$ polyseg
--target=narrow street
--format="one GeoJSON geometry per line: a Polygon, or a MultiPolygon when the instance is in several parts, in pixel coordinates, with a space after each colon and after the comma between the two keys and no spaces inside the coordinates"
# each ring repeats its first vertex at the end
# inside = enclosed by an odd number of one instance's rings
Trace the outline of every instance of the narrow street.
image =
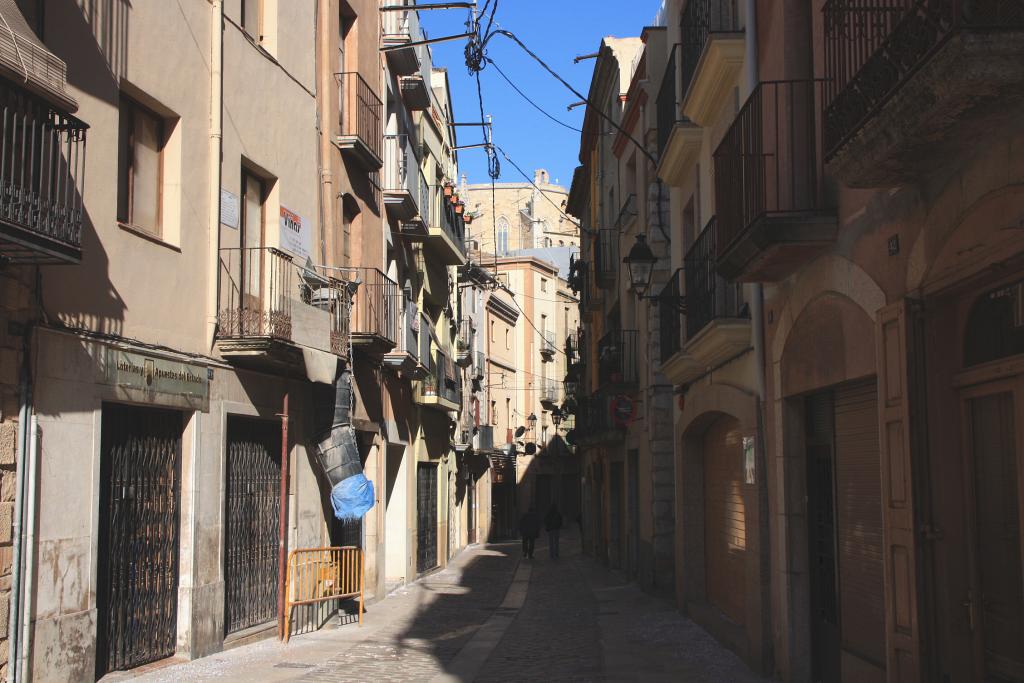
{"type": "Polygon", "coordinates": [[[563,540],[563,558],[552,562],[543,543],[532,561],[520,561],[518,543],[468,547],[446,568],[368,607],[363,626],[333,623],[318,632],[293,638],[287,646],[271,639],[194,661],[109,676],[107,680],[128,680],[152,683],[187,681],[325,681],[619,681],[623,680],[717,682],[759,681],[738,658],[668,604],[649,596],[579,553],[578,538],[563,540]]]}

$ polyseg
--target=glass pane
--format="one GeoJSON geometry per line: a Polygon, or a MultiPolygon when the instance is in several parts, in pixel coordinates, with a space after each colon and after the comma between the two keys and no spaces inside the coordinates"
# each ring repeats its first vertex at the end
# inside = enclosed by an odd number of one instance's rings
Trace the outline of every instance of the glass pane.
{"type": "Polygon", "coordinates": [[[162,133],[162,124],[157,118],[137,108],[134,112],[134,149],[132,191],[132,212],[131,221],[134,225],[154,234],[160,234],[160,184],[162,133]]]}

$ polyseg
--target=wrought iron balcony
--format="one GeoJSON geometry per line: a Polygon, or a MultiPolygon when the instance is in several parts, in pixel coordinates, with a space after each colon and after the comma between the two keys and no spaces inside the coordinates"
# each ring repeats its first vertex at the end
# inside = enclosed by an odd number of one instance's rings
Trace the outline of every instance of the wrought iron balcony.
{"type": "Polygon", "coordinates": [[[254,247],[250,248],[221,248],[220,253],[220,304],[218,310],[218,339],[264,338],[290,341],[292,337],[292,300],[294,267],[291,256],[274,248],[254,247]]]}
{"type": "Polygon", "coordinates": [[[352,328],[352,344],[371,354],[382,354],[394,349],[399,341],[401,311],[402,301],[398,284],[377,268],[361,268],[359,272],[360,282],[353,301],[352,328]]]}
{"type": "Polygon", "coordinates": [[[473,378],[477,380],[483,380],[486,375],[486,361],[484,351],[476,351],[473,364],[473,378]]]}
{"type": "Polygon", "coordinates": [[[621,263],[619,257],[619,243],[620,233],[618,228],[603,228],[598,230],[595,242],[595,256],[596,260],[595,275],[596,282],[602,287],[607,287],[615,284],[621,263]]]}
{"type": "Polygon", "coordinates": [[[718,229],[716,217],[712,217],[685,256],[685,286],[687,306],[686,315],[686,340],[692,340],[714,320],[748,318],[740,284],[728,281],[719,274],[717,268],[717,245],[718,229]]]}
{"type": "Polygon", "coordinates": [[[560,390],[559,383],[555,380],[551,378],[547,378],[541,377],[538,382],[539,401],[550,409],[560,398],[560,390]]]}
{"type": "Polygon", "coordinates": [[[542,358],[542,362],[548,363],[553,361],[556,353],[556,348],[555,333],[550,330],[545,330],[542,334],[540,353],[542,358]]]}
{"type": "Polygon", "coordinates": [[[473,328],[473,322],[471,318],[467,317],[463,317],[460,321],[456,343],[456,363],[461,367],[467,367],[472,364],[475,332],[473,328]]]}
{"type": "Polygon", "coordinates": [[[678,186],[684,182],[690,169],[694,168],[703,142],[703,130],[684,116],[681,111],[681,71],[679,67],[682,45],[676,43],[673,47],[661,84],[656,103],[658,134],[658,176],[667,183],[678,186]]]}
{"type": "Polygon", "coordinates": [[[1024,4],[1019,0],[828,0],[823,7],[826,87],[824,113],[824,146],[830,167],[844,183],[856,187],[895,186],[937,167],[954,152],[966,150],[1012,100],[1005,94],[1015,92],[1024,77],[1024,4]]]}
{"type": "Polygon", "coordinates": [[[664,363],[682,349],[683,335],[683,317],[678,303],[684,291],[682,284],[683,270],[679,269],[672,275],[659,295],[658,302],[660,354],[661,362],[664,363]]]}
{"type": "Polygon", "coordinates": [[[373,171],[380,169],[383,164],[383,135],[382,122],[383,106],[381,100],[361,75],[356,72],[335,73],[335,78],[338,86],[339,108],[338,128],[336,134],[336,144],[344,153],[349,154],[366,170],[373,171]]]}
{"type": "Polygon", "coordinates": [[[731,92],[743,62],[745,48],[738,0],[688,0],[681,16],[682,49],[680,57],[682,108],[686,117],[702,126],[710,126],[714,116],[731,92]]]}
{"type": "Polygon", "coordinates": [[[420,379],[425,375],[426,369],[425,360],[429,355],[429,333],[422,321],[422,317],[415,303],[405,296],[400,296],[401,316],[399,327],[399,331],[401,338],[393,349],[384,354],[382,361],[385,366],[402,373],[403,376],[412,379],[420,379]],[[428,354],[424,356],[421,349],[421,339],[426,339],[428,354]]]}
{"type": "Polygon", "coordinates": [[[0,132],[0,264],[7,262],[30,264],[75,264],[81,261],[81,232],[84,212],[81,192],[84,181],[87,125],[71,115],[58,111],[43,100],[3,79],[0,83],[0,104],[3,116],[0,132]]]}
{"type": "Polygon", "coordinates": [[[381,43],[382,47],[388,48],[385,53],[391,72],[399,76],[410,75],[420,70],[420,51],[417,46],[410,44],[423,40],[423,35],[419,25],[418,13],[414,10],[402,10],[382,12],[382,26],[381,43]]]}
{"type": "Polygon", "coordinates": [[[466,261],[465,228],[463,217],[464,207],[454,201],[456,196],[445,196],[443,186],[431,186],[429,190],[430,197],[428,219],[428,237],[425,244],[438,261],[444,265],[464,265],[466,261]]]}
{"type": "Polygon", "coordinates": [[[462,401],[462,391],[460,378],[455,365],[451,358],[440,349],[435,349],[430,361],[425,377],[416,384],[413,395],[414,400],[421,405],[433,407],[447,411],[454,411],[460,408],[462,401]]]}
{"type": "Polygon", "coordinates": [[[350,358],[351,316],[351,296],[348,284],[329,275],[322,269],[298,268],[290,255],[273,248],[263,247],[237,248],[220,249],[217,346],[220,353],[236,364],[299,371],[303,364],[302,347],[333,354],[346,359],[350,358]]]}
{"type": "Polygon", "coordinates": [[[625,432],[625,428],[616,424],[612,418],[612,397],[604,393],[596,393],[579,400],[577,408],[573,438],[575,444],[595,444],[605,442],[622,440],[625,432]]]}
{"type": "Polygon", "coordinates": [[[639,379],[638,348],[638,330],[614,330],[605,334],[597,343],[599,384],[601,388],[612,386],[622,386],[626,387],[636,385],[639,379]]]}
{"type": "Polygon", "coordinates": [[[385,206],[389,214],[399,222],[400,236],[413,241],[421,241],[427,237],[427,227],[421,212],[426,212],[429,205],[429,189],[420,167],[420,163],[408,135],[398,134],[384,136],[383,198],[385,206]]]}
{"type": "Polygon", "coordinates": [[[822,190],[816,103],[820,89],[814,80],[763,82],[752,92],[714,154],[716,204],[718,208],[717,249],[718,270],[726,279],[746,281],[775,281],[789,274],[801,263],[836,240],[837,225],[836,212],[827,205],[822,190]]]}

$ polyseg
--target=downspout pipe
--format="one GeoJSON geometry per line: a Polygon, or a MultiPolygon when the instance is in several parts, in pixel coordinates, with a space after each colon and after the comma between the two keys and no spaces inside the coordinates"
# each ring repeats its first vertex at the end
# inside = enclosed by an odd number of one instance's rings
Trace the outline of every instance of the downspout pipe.
{"type": "Polygon", "coordinates": [[[211,87],[209,145],[209,193],[208,240],[210,277],[207,302],[208,320],[207,344],[209,349],[213,347],[217,328],[220,293],[220,195],[222,179],[223,123],[223,67],[224,13],[223,0],[209,0],[211,8],[211,87]]]}
{"type": "MultiPolygon", "coordinates": [[[[766,394],[766,377],[767,367],[765,337],[764,292],[762,283],[752,283],[750,290],[751,296],[752,341],[756,368],[757,434],[755,445],[759,517],[764,520],[762,528],[770,535],[769,508],[767,481],[767,446],[765,439],[767,429],[766,394]]],[[[746,19],[744,35],[745,39],[744,84],[748,97],[756,88],[759,81],[756,0],[743,0],[746,19]]],[[[774,667],[772,640],[771,562],[770,537],[760,544],[759,558],[762,569],[762,576],[768,576],[768,586],[764,593],[762,616],[762,628],[768,639],[761,658],[761,668],[770,672],[774,667]]]]}
{"type": "Polygon", "coordinates": [[[12,577],[8,631],[9,639],[7,679],[9,683],[20,680],[18,662],[21,644],[20,631],[22,604],[21,599],[23,534],[22,529],[26,490],[26,467],[29,443],[31,406],[33,389],[29,365],[31,328],[26,333],[26,340],[23,346],[23,358],[20,381],[20,401],[18,417],[18,429],[16,463],[16,502],[14,508],[12,536],[13,541],[11,570],[12,577]]]}
{"type": "Polygon", "coordinates": [[[20,670],[20,681],[31,681],[30,671],[32,652],[32,639],[29,635],[31,626],[32,608],[32,598],[34,591],[35,575],[36,515],[38,488],[38,424],[36,415],[30,406],[29,420],[30,424],[26,453],[28,457],[24,463],[27,467],[26,476],[26,490],[24,526],[25,547],[23,551],[23,597],[21,601],[22,616],[20,638],[20,660],[16,663],[20,670]]]}
{"type": "Polygon", "coordinates": [[[318,440],[316,450],[320,466],[331,487],[330,498],[335,517],[341,520],[359,520],[374,504],[374,491],[372,482],[367,479],[364,474],[354,429],[351,423],[351,414],[353,402],[352,373],[347,367],[339,371],[335,383],[335,398],[334,413],[330,431],[318,440]]]}

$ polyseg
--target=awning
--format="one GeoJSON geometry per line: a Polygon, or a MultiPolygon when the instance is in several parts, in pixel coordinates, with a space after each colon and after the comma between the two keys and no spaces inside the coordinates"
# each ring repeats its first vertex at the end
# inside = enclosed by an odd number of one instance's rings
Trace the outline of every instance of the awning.
{"type": "Polygon", "coordinates": [[[0,75],[5,77],[42,97],[66,113],[72,113],[78,110],[78,104],[67,91],[66,64],[43,45],[29,25],[14,0],[0,0],[0,75]]]}

